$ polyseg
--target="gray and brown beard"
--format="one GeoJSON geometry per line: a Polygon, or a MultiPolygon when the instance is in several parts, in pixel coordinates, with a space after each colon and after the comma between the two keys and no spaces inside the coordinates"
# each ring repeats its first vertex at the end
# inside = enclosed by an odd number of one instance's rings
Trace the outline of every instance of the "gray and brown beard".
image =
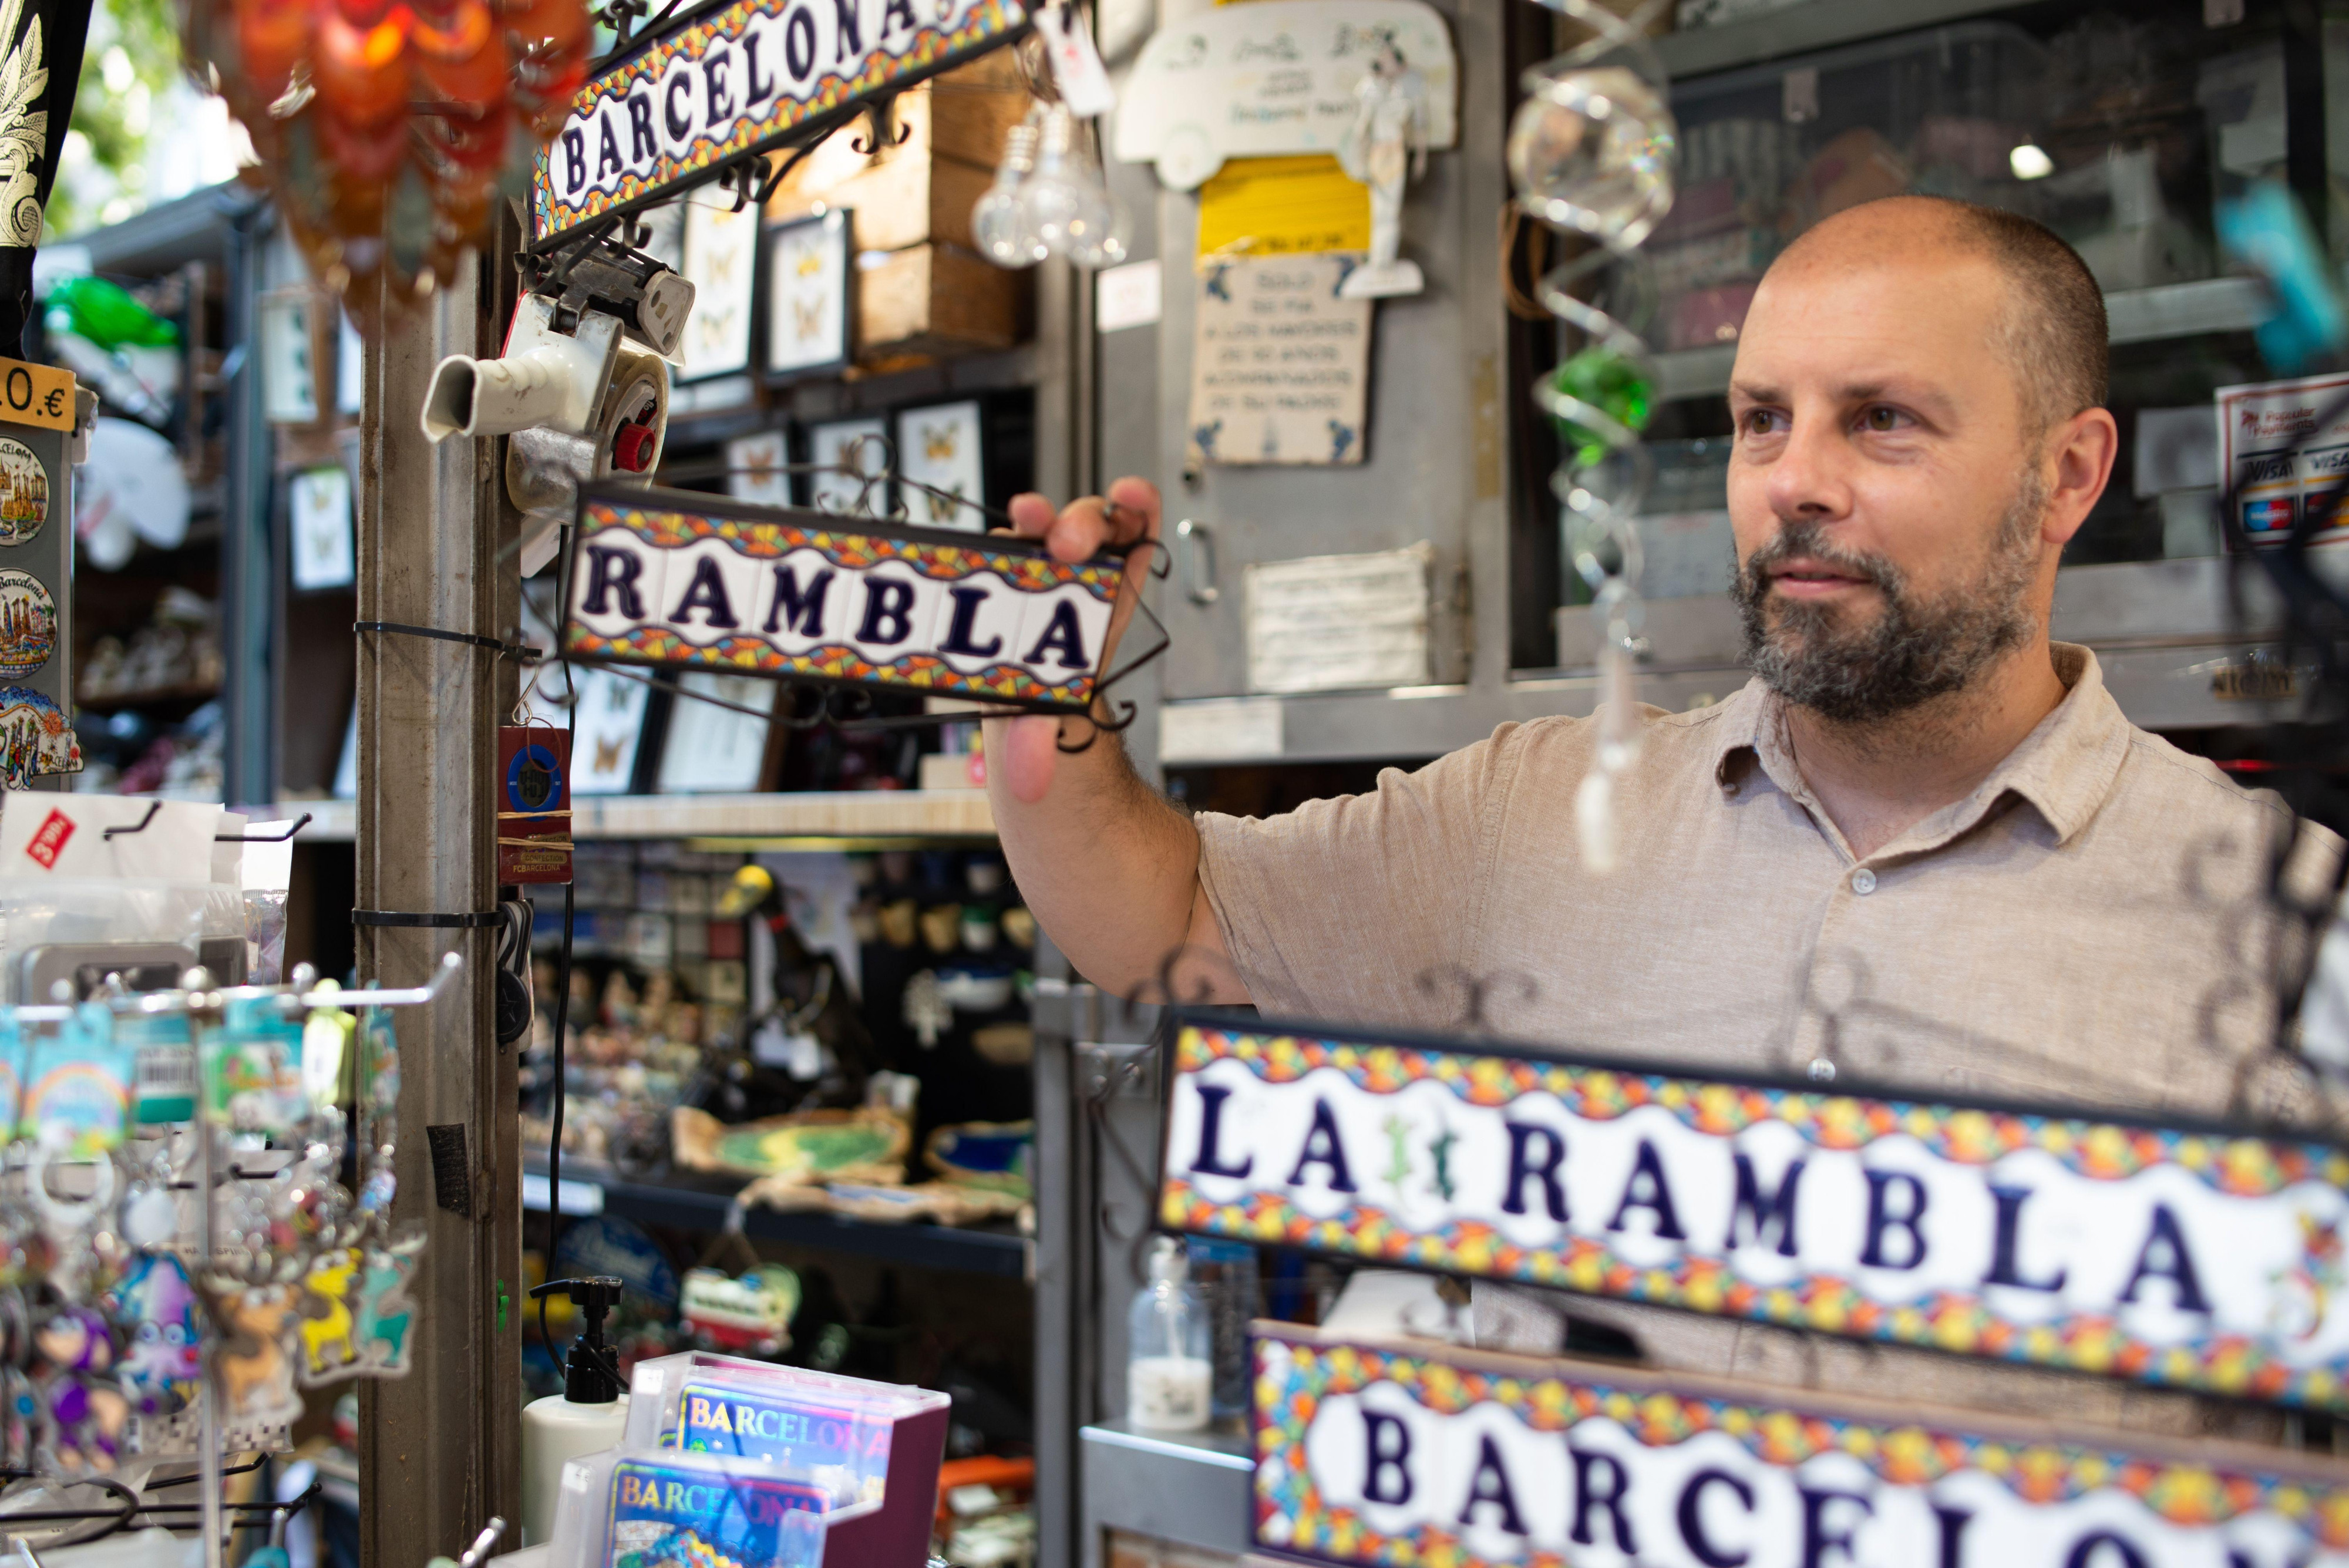
{"type": "Polygon", "coordinates": [[[1868,723],[1906,712],[1930,700],[1965,689],[1994,660],[2031,639],[2038,621],[2026,604],[2039,568],[2038,531],[2046,508],[2047,493],[2036,472],[2028,472],[2002,521],[1988,558],[1973,581],[1929,600],[1913,591],[1898,567],[1880,556],[1837,545],[1816,521],[1793,521],[1743,565],[1733,594],[1741,614],[1748,665],[1780,698],[1838,724],[1868,723]],[[1771,601],[1769,570],[1797,557],[1809,557],[1876,586],[1883,599],[1881,613],[1857,623],[1845,606],[1794,600],[1771,601]]]}

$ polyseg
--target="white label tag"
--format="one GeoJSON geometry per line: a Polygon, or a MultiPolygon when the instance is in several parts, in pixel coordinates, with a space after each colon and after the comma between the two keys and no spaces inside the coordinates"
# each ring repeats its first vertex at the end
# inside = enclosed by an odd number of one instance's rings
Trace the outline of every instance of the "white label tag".
{"type": "Polygon", "coordinates": [[[797,1081],[812,1081],[821,1076],[823,1066],[821,1042],[810,1032],[787,1030],[771,1021],[753,1033],[751,1056],[758,1064],[780,1068],[797,1081]]]}
{"type": "Polygon", "coordinates": [[[1149,259],[1106,269],[1096,275],[1096,330],[1105,333],[1157,324],[1162,315],[1162,268],[1158,259],[1149,259]]]}
{"type": "Polygon", "coordinates": [[[1115,108],[1118,99],[1090,31],[1068,6],[1048,4],[1035,13],[1034,23],[1046,40],[1048,57],[1061,100],[1075,116],[1091,119],[1115,108]]]}

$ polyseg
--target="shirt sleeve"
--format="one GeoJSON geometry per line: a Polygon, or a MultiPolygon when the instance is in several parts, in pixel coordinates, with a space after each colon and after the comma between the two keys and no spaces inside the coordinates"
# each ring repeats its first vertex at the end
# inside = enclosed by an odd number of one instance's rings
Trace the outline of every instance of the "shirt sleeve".
{"type": "Polygon", "coordinates": [[[1521,727],[1504,724],[1493,736],[1416,771],[1384,770],[1371,794],[1311,802],[1290,814],[1263,820],[1202,813],[1195,820],[1200,840],[1199,877],[1234,964],[1260,1012],[1336,1021],[1427,1026],[1457,1018],[1458,986],[1422,981],[1452,966],[1475,973],[1492,829],[1522,749],[1521,727]]]}

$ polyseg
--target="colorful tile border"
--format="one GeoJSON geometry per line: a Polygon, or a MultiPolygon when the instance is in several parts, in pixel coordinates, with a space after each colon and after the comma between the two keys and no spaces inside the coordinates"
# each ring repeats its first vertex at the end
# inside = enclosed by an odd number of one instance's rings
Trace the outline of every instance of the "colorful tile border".
{"type": "MultiPolygon", "coordinates": [[[[2117,1544],[2131,1551],[2088,1557],[2154,1568],[2227,1557],[2208,1533],[2264,1513],[2299,1538],[2293,1562],[2349,1551],[2349,1465],[2237,1443],[2185,1444],[2113,1434],[2066,1433],[1951,1410],[1920,1419],[1912,1412],[1721,1379],[1495,1355],[1442,1345],[1351,1340],[1285,1324],[1257,1324],[1252,1346],[1255,1468],[1251,1523],[1257,1544],[1283,1554],[1340,1563],[1455,1568],[1504,1560],[1525,1568],[1565,1568],[1573,1560],[1554,1542],[1528,1536],[1522,1552],[1506,1558],[1478,1556],[1461,1530],[1423,1521],[1404,1531],[1327,1495],[1307,1438],[1329,1402],[1384,1386],[1435,1417],[1453,1417],[1489,1406],[1534,1434],[1566,1436],[1586,1422],[1609,1421],[1637,1442],[1635,1450],[1618,1446],[1627,1507],[1637,1507],[1636,1488],[1682,1484],[1667,1461],[1649,1470],[1642,1449],[1659,1457],[1709,1433],[1732,1439],[1744,1457],[1710,1460],[1753,1496],[1775,1471],[1790,1471],[1825,1455],[1846,1456],[1882,1488],[1929,1490],[1964,1476],[1994,1481],[2058,1564],[2078,1539],[2091,1538],[2111,1513],[2054,1511],[2099,1493],[2123,1493],[2159,1524],[2117,1544]]],[[[1930,1537],[1904,1542],[1887,1533],[1868,1568],[1949,1568],[1930,1537]]],[[[1743,1542],[1757,1561],[1794,1561],[1795,1542],[1743,1542]]],[[[1423,1454],[1422,1478],[1441,1468],[1423,1454]]],[[[1497,1491],[1482,1474],[1474,1491],[1497,1491]]],[[[1641,1514],[1651,1524],[1670,1508],[1641,1514]]]]}
{"type": "MultiPolygon", "coordinates": [[[[1415,1228],[1392,1208],[1357,1193],[1331,1213],[1312,1214],[1263,1183],[1236,1202],[1213,1199],[1169,1147],[1156,1217],[1168,1230],[1285,1246],[1381,1263],[1506,1280],[1706,1314],[2274,1402],[2349,1409],[2349,1355],[2294,1360],[2284,1327],[2261,1333],[2214,1331],[2182,1342],[2155,1343],[2131,1333],[2121,1311],[2073,1311],[2023,1322],[1995,1310],[1988,1287],[1923,1291],[1909,1301],[1887,1302],[1837,1273],[1812,1272],[1763,1284],[1738,1273],[1724,1252],[1690,1245],[1663,1266],[1633,1262],[1611,1239],[1568,1233],[1557,1245],[1521,1246],[1488,1220],[1463,1216],[1415,1228]]],[[[1766,1122],[1785,1125],[1816,1150],[1854,1151],[1904,1134],[1951,1166],[1983,1168],[2017,1151],[2034,1151],[2088,1179],[2118,1183],[2160,1166],[2189,1173],[2199,1186],[2233,1199],[2286,1201],[2289,1191],[2349,1188],[2349,1151],[2326,1144],[2211,1130],[2106,1122],[2054,1113],[1903,1100],[1477,1050],[1454,1051],[1178,1018],[1170,1067],[1169,1127],[1183,1082],[1217,1062],[1235,1061],[1266,1085],[1293,1084],[1326,1070],[1371,1096],[1392,1096],[1416,1084],[1441,1084],[1460,1105],[1500,1109],[1527,1095],[1553,1095],[1570,1115],[1604,1124],[1651,1106],[1694,1131],[1726,1140],[1766,1122]]],[[[2349,1217],[2321,1224],[2303,1219],[2283,1276],[2268,1281],[2272,1299],[2309,1303],[2306,1337],[2330,1330],[2349,1300],[2349,1217]]],[[[2200,1270],[2251,1266],[2224,1254],[2200,1270]]]]}

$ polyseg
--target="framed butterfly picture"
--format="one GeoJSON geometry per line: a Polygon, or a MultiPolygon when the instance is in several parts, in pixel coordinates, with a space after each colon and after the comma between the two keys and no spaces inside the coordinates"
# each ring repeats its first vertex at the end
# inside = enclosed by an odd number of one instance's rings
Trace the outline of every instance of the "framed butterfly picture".
{"type": "Polygon", "coordinates": [[[734,213],[722,206],[690,202],[685,210],[682,250],[684,275],[696,286],[693,306],[679,348],[679,380],[690,382],[750,369],[752,349],[751,322],[759,223],[755,212],[734,213]]]}
{"type": "Polygon", "coordinates": [[[982,532],[988,527],[987,515],[976,504],[988,500],[988,459],[984,409],[977,399],[899,410],[895,415],[895,439],[899,473],[908,483],[902,487],[901,500],[910,520],[923,524],[982,532]]]}
{"type": "Polygon", "coordinates": [[[853,259],[849,213],[837,209],[771,225],[768,231],[767,369],[771,379],[786,380],[841,370],[851,359],[853,259]]]}

